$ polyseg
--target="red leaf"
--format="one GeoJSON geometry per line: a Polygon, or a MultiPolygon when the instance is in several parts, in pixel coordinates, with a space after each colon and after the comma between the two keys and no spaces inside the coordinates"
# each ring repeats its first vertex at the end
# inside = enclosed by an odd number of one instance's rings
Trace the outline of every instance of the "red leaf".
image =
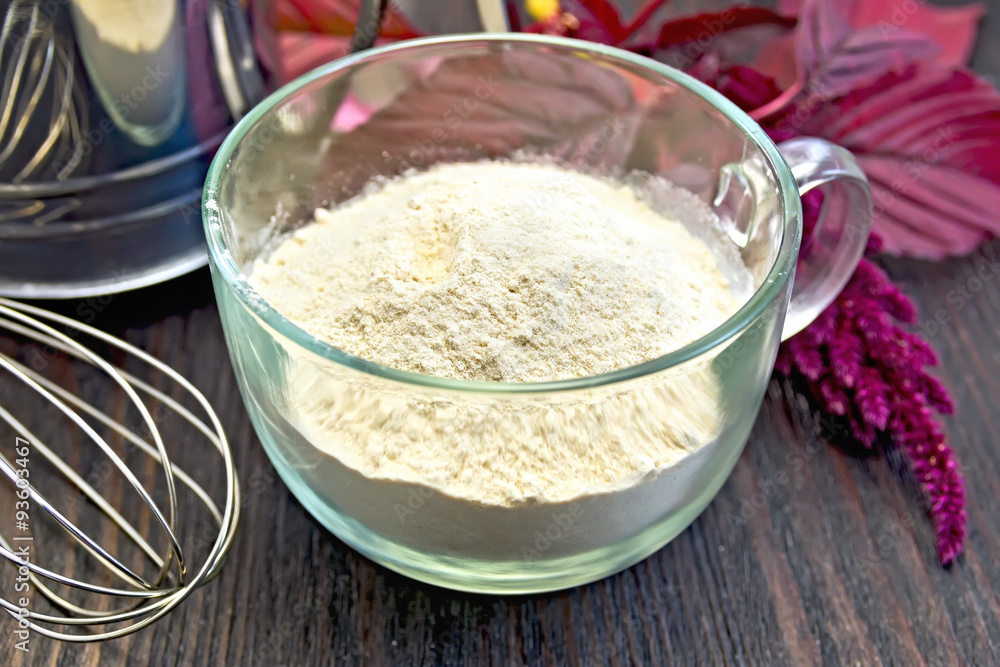
{"type": "MultiPolygon", "coordinates": [[[[628,37],[647,26],[656,24],[658,15],[665,6],[669,4],[669,0],[649,0],[637,11],[629,24],[624,28],[625,36],[628,37]]],[[[661,23],[666,21],[659,21],[661,23]]]]}
{"type": "Polygon", "coordinates": [[[501,56],[472,54],[462,58],[442,61],[431,71],[401,70],[401,88],[388,99],[366,101],[371,109],[344,119],[338,114],[332,125],[352,128],[350,132],[335,131],[323,165],[324,174],[339,174],[347,189],[366,183],[373,175],[420,167],[445,159],[477,159],[505,155],[524,147],[544,148],[547,153],[572,163],[580,156],[619,168],[630,154],[642,111],[632,82],[585,59],[566,57],[543,59],[515,50],[501,56]]]}
{"type": "Polygon", "coordinates": [[[965,172],[941,165],[925,165],[923,173],[917,176],[907,172],[906,161],[900,157],[861,156],[859,161],[871,183],[875,204],[874,228],[882,238],[886,252],[931,259],[970,253],[990,235],[1000,235],[1000,220],[996,213],[1000,208],[1000,186],[965,172]]]}
{"type": "Polygon", "coordinates": [[[765,75],[774,79],[781,88],[788,88],[794,84],[798,76],[798,70],[795,56],[796,40],[796,33],[792,31],[771,41],[762,48],[753,64],[754,69],[765,75]]]}
{"type": "Polygon", "coordinates": [[[812,0],[805,3],[796,31],[796,56],[798,71],[798,82],[801,88],[807,85],[811,94],[828,99],[845,94],[862,84],[878,78],[888,72],[902,69],[909,64],[935,56],[940,50],[932,40],[919,34],[904,30],[897,30],[889,35],[874,27],[856,30],[846,20],[835,3],[822,0],[812,0]]]}
{"type": "Polygon", "coordinates": [[[351,37],[291,31],[278,32],[278,45],[281,66],[280,78],[283,84],[321,65],[347,55],[351,48],[351,37]]]}
{"type": "Polygon", "coordinates": [[[778,0],[777,5],[777,11],[782,14],[792,16],[797,16],[801,9],[801,5],[803,4],[803,0],[778,0]]]}
{"type": "Polygon", "coordinates": [[[758,25],[771,24],[786,27],[795,26],[795,19],[782,16],[769,9],[750,6],[752,7],[734,7],[721,12],[700,14],[696,16],[677,19],[661,26],[656,45],[661,48],[696,40],[713,39],[732,30],[758,25]]]}
{"type": "MultiPolygon", "coordinates": [[[[278,31],[297,31],[314,32],[340,36],[352,36],[359,14],[360,0],[275,0],[271,6],[271,26],[278,31]]],[[[399,40],[421,36],[410,24],[406,17],[390,3],[382,20],[380,35],[399,40]]]]}
{"type": "Polygon", "coordinates": [[[710,79],[699,77],[734,102],[743,109],[752,109],[758,107],[777,96],[780,92],[773,79],[745,66],[735,65],[713,73],[710,79]]]}
{"type": "Polygon", "coordinates": [[[759,120],[774,115],[805,93],[811,98],[810,106],[840,96],[889,72],[903,69],[909,64],[934,57],[941,50],[932,40],[919,34],[899,29],[889,36],[883,35],[881,30],[871,27],[860,30],[853,29],[836,4],[822,0],[805,0],[795,33],[796,80],[780,96],[749,114],[759,120]]]}
{"type": "Polygon", "coordinates": [[[616,45],[625,37],[626,33],[615,5],[608,0],[577,0],[571,3],[565,3],[565,7],[569,9],[571,14],[579,21],[579,26],[576,30],[576,37],[585,40],[605,44],[616,45]]]}
{"type": "MultiPolygon", "coordinates": [[[[942,48],[937,60],[943,64],[958,65],[967,63],[974,45],[978,23],[985,11],[984,4],[977,2],[960,7],[937,7],[927,2],[893,3],[868,0],[837,0],[838,7],[854,29],[861,29],[874,26],[886,37],[895,33],[902,28],[928,36],[942,48]]],[[[778,12],[795,17],[801,10],[805,0],[779,0],[778,12]]]]}
{"type": "Polygon", "coordinates": [[[874,226],[887,252],[934,259],[969,252],[991,235],[1000,235],[1000,157],[995,148],[1000,140],[1000,95],[986,82],[971,73],[949,69],[933,63],[926,63],[886,76],[876,82],[812,111],[807,107],[794,108],[777,126],[792,125],[797,133],[819,135],[854,151],[871,182],[875,204],[874,226]]]}
{"type": "Polygon", "coordinates": [[[800,78],[807,76],[822,66],[828,58],[842,48],[843,43],[852,33],[849,25],[839,10],[834,8],[833,3],[822,0],[807,0],[800,13],[796,33],[796,58],[800,78]]]}

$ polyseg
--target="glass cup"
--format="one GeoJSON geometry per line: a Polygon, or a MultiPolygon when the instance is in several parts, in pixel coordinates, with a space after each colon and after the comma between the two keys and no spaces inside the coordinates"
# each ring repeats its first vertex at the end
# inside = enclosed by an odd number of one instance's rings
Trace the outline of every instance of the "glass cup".
{"type": "Polygon", "coordinates": [[[798,139],[775,146],[757,124],[720,94],[680,72],[652,60],[606,46],[548,36],[484,34],[414,40],[337,60],[283,87],[250,112],[226,139],[208,173],[203,209],[215,289],[236,376],[254,427],[276,469],[296,497],[328,530],[369,558],[419,580],[469,591],[519,593],[549,590],[589,582],[628,567],[659,549],[687,526],[717,493],[742,451],[762,400],[780,340],[805,327],[842,289],[862,253],[870,227],[871,197],[866,180],[849,152],[820,139],[798,139]],[[717,213],[722,230],[675,210],[675,215],[722,256],[737,257],[751,273],[754,293],[734,315],[702,338],[652,361],[591,377],[539,383],[476,382],[429,377],[382,366],[334,348],[282,316],[247,280],[254,264],[287,232],[311,220],[313,211],[352,198],[373,180],[440,163],[512,156],[545,157],[575,169],[627,177],[640,189],[650,173],[689,190],[717,213]],[[802,193],[825,184],[824,207],[810,246],[800,251],[802,193]],[[634,456],[626,466],[607,454],[625,443],[634,456]],[[437,457],[422,455],[431,444],[441,446],[437,457]]]}

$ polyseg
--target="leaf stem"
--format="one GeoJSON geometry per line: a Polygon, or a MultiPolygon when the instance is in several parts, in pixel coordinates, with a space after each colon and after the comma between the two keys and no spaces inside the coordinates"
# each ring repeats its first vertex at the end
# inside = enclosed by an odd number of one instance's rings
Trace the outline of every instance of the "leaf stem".
{"type": "Polygon", "coordinates": [[[764,119],[775,114],[788,104],[804,90],[804,84],[801,79],[797,79],[790,87],[769,102],[749,112],[750,117],[759,122],[764,119]]]}
{"type": "Polygon", "coordinates": [[[628,25],[623,27],[622,33],[618,41],[623,41],[634,34],[634,32],[647,23],[654,13],[661,7],[671,1],[669,0],[651,0],[642,7],[639,12],[628,25]]]}

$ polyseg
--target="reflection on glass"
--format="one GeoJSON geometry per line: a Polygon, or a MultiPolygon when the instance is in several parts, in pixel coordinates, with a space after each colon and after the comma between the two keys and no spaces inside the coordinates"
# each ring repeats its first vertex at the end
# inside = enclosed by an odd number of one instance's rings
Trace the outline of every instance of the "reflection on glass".
{"type": "Polygon", "coordinates": [[[71,7],[78,45],[90,78],[100,100],[112,121],[134,141],[142,146],[156,146],[164,142],[178,126],[185,105],[184,42],[180,24],[180,9],[176,0],[72,0],[71,7]]]}

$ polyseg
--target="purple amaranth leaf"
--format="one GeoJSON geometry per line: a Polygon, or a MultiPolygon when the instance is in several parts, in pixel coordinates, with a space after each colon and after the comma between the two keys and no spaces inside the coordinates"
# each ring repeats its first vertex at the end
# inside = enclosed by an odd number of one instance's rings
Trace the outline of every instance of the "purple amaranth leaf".
{"type": "Polygon", "coordinates": [[[574,36],[584,40],[615,45],[625,37],[625,30],[621,22],[620,16],[615,5],[607,0],[578,0],[572,4],[572,13],[579,23],[574,36]]]}
{"type": "MultiPolygon", "coordinates": [[[[1000,96],[991,84],[967,70],[957,68],[969,55],[983,6],[977,3],[956,9],[914,5],[905,25],[940,45],[942,58],[928,60],[923,45],[909,51],[911,34],[899,27],[898,6],[864,0],[827,1],[797,0],[805,27],[769,43],[774,69],[762,72],[749,68],[717,67],[724,74],[709,82],[760,121],[770,137],[778,142],[801,134],[824,137],[853,151],[872,182],[875,206],[873,227],[884,239],[885,252],[932,259],[969,253],[986,238],[1000,234],[1000,172],[1000,96]],[[796,60],[793,43],[812,35],[807,57],[812,69],[817,69],[820,49],[829,54],[838,34],[843,37],[845,20],[817,18],[820,12],[849,17],[848,38],[855,39],[866,30],[879,30],[877,49],[899,40],[900,49],[884,63],[875,57],[870,70],[861,67],[853,88],[835,99],[827,99],[837,87],[829,87],[819,99],[803,96],[808,84],[796,74],[780,80],[790,87],[778,94],[774,80],[796,60]],[[870,76],[881,72],[881,78],[864,80],[862,69],[870,76]]],[[[662,30],[678,43],[694,39],[708,28],[705,20],[673,21],[662,30]]],[[[743,20],[727,24],[726,30],[743,25],[743,20]]],[[[781,27],[777,19],[769,18],[765,22],[781,27]]]]}
{"type": "Polygon", "coordinates": [[[750,112],[751,117],[759,120],[774,116],[794,103],[811,108],[848,93],[890,72],[901,70],[916,62],[931,61],[941,52],[940,46],[927,36],[899,28],[889,32],[875,26],[857,29],[850,25],[840,4],[823,0],[806,0],[799,15],[794,37],[796,77],[782,94],[750,112]]]}
{"type": "Polygon", "coordinates": [[[838,50],[844,41],[852,32],[850,25],[832,3],[807,0],[798,13],[798,24],[796,29],[795,50],[796,62],[800,77],[806,77],[823,66],[827,58],[838,50]]]}
{"type": "MultiPolygon", "coordinates": [[[[837,0],[838,7],[849,21],[854,30],[875,26],[889,34],[899,29],[900,16],[905,17],[905,23],[908,28],[932,38],[942,49],[939,59],[942,63],[950,65],[961,65],[966,63],[974,47],[977,23],[985,12],[985,6],[979,2],[970,3],[959,7],[939,7],[922,1],[910,4],[882,2],[870,0],[837,0]]],[[[801,11],[804,0],[779,0],[777,8],[780,13],[791,16],[797,15],[801,11]]]]}
{"type": "Polygon", "coordinates": [[[1000,188],[994,183],[970,173],[944,165],[919,162],[920,158],[907,164],[895,158],[875,155],[860,155],[859,162],[869,179],[875,200],[879,231],[891,248],[898,247],[917,257],[937,258],[944,254],[966,254],[976,248],[985,238],[984,232],[994,235],[1000,234],[1000,221],[988,206],[1000,200],[1000,188]]]}
{"type": "Polygon", "coordinates": [[[921,34],[901,29],[888,33],[876,26],[856,30],[844,16],[838,3],[821,0],[807,0],[802,9],[796,33],[796,53],[799,76],[798,86],[812,97],[831,99],[845,94],[892,71],[902,69],[911,63],[933,58],[939,54],[940,48],[933,40],[921,34]]]}
{"type": "MultiPolygon", "coordinates": [[[[737,6],[726,8],[718,12],[706,12],[693,16],[678,17],[661,25],[656,40],[655,48],[664,48],[704,41],[707,35],[716,41],[726,33],[734,30],[763,25],[773,25],[787,28],[796,25],[796,19],[782,16],[767,8],[756,6],[737,6]]],[[[650,45],[638,48],[652,50],[650,45]]]]}
{"type": "Polygon", "coordinates": [[[792,108],[778,125],[792,122],[800,133],[824,137],[853,151],[870,181],[874,200],[873,228],[881,238],[887,252],[935,259],[969,252],[989,236],[1000,235],[1000,218],[994,213],[1000,209],[1000,156],[994,148],[1000,141],[1000,95],[990,84],[971,73],[930,63],[921,63],[888,75],[829,103],[810,107],[802,105],[792,108]]]}

